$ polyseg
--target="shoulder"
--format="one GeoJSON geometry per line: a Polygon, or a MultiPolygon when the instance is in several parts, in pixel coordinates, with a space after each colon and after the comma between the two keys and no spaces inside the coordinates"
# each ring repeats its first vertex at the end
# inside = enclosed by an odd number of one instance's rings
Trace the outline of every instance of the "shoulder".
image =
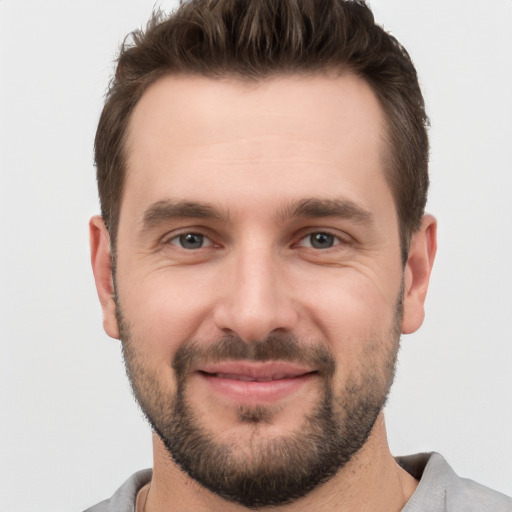
{"type": "Polygon", "coordinates": [[[152,474],[152,469],[147,469],[138,472],[129,477],[114,494],[111,498],[103,501],[89,508],[85,512],[134,512],[137,494],[141,488],[151,480],[152,474]]]}
{"type": "Polygon", "coordinates": [[[417,489],[405,507],[403,512],[418,512],[422,511],[437,512],[512,512],[512,498],[488,488],[469,479],[459,477],[442,456],[436,453],[421,454],[405,457],[398,457],[397,462],[406,470],[420,481],[417,489]]]}

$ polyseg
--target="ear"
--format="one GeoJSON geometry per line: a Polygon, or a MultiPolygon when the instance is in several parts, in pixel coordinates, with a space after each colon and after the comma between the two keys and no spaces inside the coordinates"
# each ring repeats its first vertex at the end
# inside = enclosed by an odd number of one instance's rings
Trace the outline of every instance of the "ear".
{"type": "Polygon", "coordinates": [[[102,218],[98,215],[90,219],[89,225],[91,258],[92,267],[97,290],[103,313],[103,326],[106,333],[112,338],[119,339],[119,330],[115,312],[114,289],[111,263],[110,244],[110,237],[102,218]]]}
{"type": "Polygon", "coordinates": [[[408,334],[414,332],[420,327],[424,319],[424,304],[426,296],[431,272],[437,248],[437,223],[434,217],[430,215],[425,215],[422,222],[420,229],[412,234],[407,262],[404,271],[404,312],[402,324],[402,334],[408,334]]]}

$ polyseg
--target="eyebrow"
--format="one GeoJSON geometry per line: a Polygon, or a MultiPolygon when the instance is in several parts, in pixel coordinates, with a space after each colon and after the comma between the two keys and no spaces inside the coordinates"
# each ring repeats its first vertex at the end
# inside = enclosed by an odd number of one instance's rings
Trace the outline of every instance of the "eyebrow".
{"type": "Polygon", "coordinates": [[[278,214],[278,218],[282,219],[303,217],[308,218],[319,218],[332,217],[344,219],[349,219],[358,223],[369,224],[373,221],[373,215],[362,207],[352,201],[343,199],[323,199],[311,198],[292,202],[280,210],[278,214]]]}
{"type": "Polygon", "coordinates": [[[149,230],[164,222],[174,219],[193,218],[204,219],[227,220],[229,216],[226,212],[218,208],[211,204],[202,202],[188,201],[162,200],[153,204],[145,211],[142,221],[142,230],[145,231],[149,230]]]}
{"type": "MultiPolygon", "coordinates": [[[[372,214],[352,201],[341,199],[326,199],[310,198],[291,202],[279,210],[277,216],[277,220],[285,220],[293,218],[321,218],[332,217],[352,220],[358,223],[370,224],[373,219],[372,214]]],[[[153,204],[145,211],[142,221],[142,231],[148,231],[169,220],[186,218],[209,219],[224,221],[229,220],[229,213],[213,204],[193,201],[178,201],[169,199],[159,201],[153,204]]]]}

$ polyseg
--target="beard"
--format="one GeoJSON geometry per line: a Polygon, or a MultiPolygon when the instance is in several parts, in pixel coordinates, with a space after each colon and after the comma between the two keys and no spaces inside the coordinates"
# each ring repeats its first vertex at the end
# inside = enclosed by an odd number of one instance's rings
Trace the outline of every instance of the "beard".
{"type": "Polygon", "coordinates": [[[174,390],[165,390],[157,377],[157,373],[149,364],[140,339],[133,338],[129,324],[124,319],[118,304],[117,313],[125,364],[134,395],[148,421],[161,440],[175,463],[187,474],[204,487],[225,499],[253,509],[288,504],[304,496],[336,474],[364,446],[385,403],[394,377],[402,316],[402,301],[400,295],[392,326],[377,340],[360,340],[364,347],[358,366],[349,373],[340,389],[334,389],[335,359],[325,345],[307,343],[290,333],[274,334],[261,341],[248,343],[233,334],[208,343],[190,339],[175,354],[172,361],[176,383],[174,390]],[[271,424],[276,410],[268,406],[241,406],[237,411],[239,424],[244,426],[244,438],[222,440],[205,425],[188,392],[191,365],[226,360],[261,361],[284,361],[304,364],[316,370],[321,384],[317,402],[295,431],[276,436],[265,435],[265,429],[271,424]]]}

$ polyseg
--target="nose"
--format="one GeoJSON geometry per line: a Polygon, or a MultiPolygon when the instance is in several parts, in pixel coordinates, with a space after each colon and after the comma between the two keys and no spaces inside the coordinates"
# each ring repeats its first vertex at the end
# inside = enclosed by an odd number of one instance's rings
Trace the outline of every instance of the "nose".
{"type": "Polygon", "coordinates": [[[216,327],[226,333],[237,335],[246,342],[260,341],[276,331],[289,332],[296,326],[298,319],[298,313],[286,275],[284,264],[270,249],[254,249],[248,248],[244,251],[240,251],[233,255],[223,274],[221,298],[216,305],[214,317],[216,327]]]}

